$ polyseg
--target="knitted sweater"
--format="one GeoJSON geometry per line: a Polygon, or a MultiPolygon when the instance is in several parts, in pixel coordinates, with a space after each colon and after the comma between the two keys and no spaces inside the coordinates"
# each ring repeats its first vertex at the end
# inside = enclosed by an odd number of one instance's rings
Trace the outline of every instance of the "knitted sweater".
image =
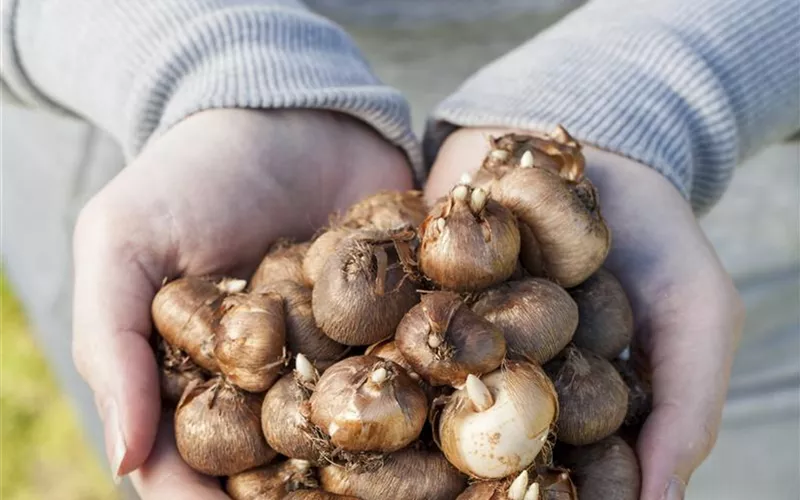
{"type": "Polygon", "coordinates": [[[426,156],[411,126],[408,104],[402,95],[376,77],[351,37],[341,27],[319,13],[341,10],[351,17],[362,13],[368,22],[427,22],[453,15],[460,21],[492,15],[512,15],[532,4],[518,0],[404,0],[318,0],[304,4],[297,0],[6,0],[2,14],[2,82],[18,98],[28,104],[82,117],[113,135],[130,160],[153,138],[195,111],[222,107],[331,109],[357,116],[405,151],[421,180],[441,142],[456,128],[467,126],[506,126],[546,131],[561,123],[578,139],[647,164],[668,178],[700,214],[708,210],[722,195],[737,164],[767,144],[785,137],[800,128],[800,2],[796,0],[592,0],[546,30],[474,74],[432,110],[425,135],[426,156]]]}

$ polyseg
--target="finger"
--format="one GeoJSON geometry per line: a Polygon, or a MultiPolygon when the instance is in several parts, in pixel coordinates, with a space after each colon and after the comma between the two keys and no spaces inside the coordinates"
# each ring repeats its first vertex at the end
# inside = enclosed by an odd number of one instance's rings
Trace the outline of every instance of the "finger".
{"type": "Polygon", "coordinates": [[[77,369],[93,390],[97,406],[103,421],[107,453],[115,479],[131,471],[143,463],[149,453],[156,435],[158,416],[160,412],[159,388],[155,358],[148,341],[151,330],[150,303],[156,289],[154,281],[160,271],[154,263],[160,261],[136,249],[149,239],[126,214],[102,203],[91,203],[82,214],[76,227],[74,246],[75,277],[73,331],[73,356],[77,369]]]}
{"type": "Polygon", "coordinates": [[[652,369],[653,397],[653,411],[642,428],[637,447],[642,466],[642,500],[677,500],[683,498],[685,488],[693,472],[709,454],[715,442],[721,418],[732,362],[735,343],[741,329],[741,322],[733,292],[725,292],[726,287],[719,284],[720,277],[700,274],[690,284],[684,284],[664,293],[661,298],[664,302],[657,318],[651,318],[649,341],[643,347],[648,353],[652,369]]]}
{"type": "Polygon", "coordinates": [[[151,454],[145,463],[130,475],[131,480],[135,488],[143,500],[156,499],[195,500],[230,500],[228,496],[223,493],[217,479],[199,474],[190,468],[179,455],[175,446],[172,417],[164,416],[161,422],[156,442],[151,454]]]}

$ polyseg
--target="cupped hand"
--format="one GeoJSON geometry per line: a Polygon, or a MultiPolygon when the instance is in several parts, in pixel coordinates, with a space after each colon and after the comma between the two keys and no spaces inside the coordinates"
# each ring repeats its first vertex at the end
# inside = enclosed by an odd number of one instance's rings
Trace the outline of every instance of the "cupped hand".
{"type": "MultiPolygon", "coordinates": [[[[718,430],[734,353],[743,325],[743,307],[735,287],[697,223],[689,205],[665,178],[647,166],[608,152],[586,147],[587,175],[598,189],[601,211],[612,231],[612,248],[605,266],[619,278],[632,301],[636,322],[636,332],[632,348],[643,355],[652,371],[653,410],[639,434],[637,451],[642,467],[642,500],[677,500],[682,498],[691,475],[707,456],[714,445],[718,430]]],[[[456,131],[442,145],[426,187],[428,198],[433,199],[445,193],[464,173],[476,170],[488,150],[488,136],[500,136],[509,130],[467,128],[456,131]]]]}
{"type": "Polygon", "coordinates": [[[193,473],[177,455],[168,422],[159,428],[161,410],[156,362],[148,340],[151,333],[150,303],[165,276],[223,274],[248,278],[272,241],[280,237],[306,238],[334,212],[343,209],[364,196],[382,189],[410,189],[412,176],[404,155],[363,123],[343,115],[319,111],[212,110],[192,115],[157,139],[85,206],[77,222],[74,239],[75,279],[73,355],[77,368],[92,388],[104,424],[107,453],[115,476],[132,473],[132,481],[142,498],[206,499],[225,498],[216,480],[193,473]]]}

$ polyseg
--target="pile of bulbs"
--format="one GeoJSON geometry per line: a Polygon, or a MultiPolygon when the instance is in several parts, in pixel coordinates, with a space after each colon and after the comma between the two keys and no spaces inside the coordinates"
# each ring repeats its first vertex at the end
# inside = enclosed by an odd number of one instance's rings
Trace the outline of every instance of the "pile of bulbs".
{"type": "Polygon", "coordinates": [[[621,356],[632,338],[633,322],[630,304],[615,276],[601,267],[609,251],[610,233],[601,215],[595,188],[584,175],[584,158],[579,144],[560,126],[548,136],[511,134],[491,139],[491,148],[478,171],[429,208],[418,191],[377,193],[353,206],[310,242],[277,242],[249,281],[222,277],[182,277],[164,284],[152,303],[164,401],[175,406],[174,421],[178,451],[194,470],[220,478],[233,500],[299,499],[424,500],[637,500],[640,486],[638,461],[622,431],[649,412],[647,383],[621,356]]]}

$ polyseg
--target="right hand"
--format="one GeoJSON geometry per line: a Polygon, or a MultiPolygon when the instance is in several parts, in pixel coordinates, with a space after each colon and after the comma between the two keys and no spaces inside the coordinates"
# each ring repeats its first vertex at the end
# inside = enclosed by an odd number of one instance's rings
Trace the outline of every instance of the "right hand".
{"type": "Polygon", "coordinates": [[[73,357],[80,373],[91,386],[104,426],[107,451],[115,478],[130,473],[135,488],[143,499],[227,499],[216,480],[191,471],[176,452],[169,414],[162,417],[156,361],[148,340],[152,330],[150,304],[163,279],[180,275],[224,274],[248,278],[273,240],[282,237],[305,238],[327,221],[330,212],[343,210],[361,198],[382,189],[411,189],[411,172],[402,153],[367,126],[354,119],[325,111],[214,110],[201,112],[182,121],[152,143],[84,207],[76,226],[74,241],[75,277],[73,357]]]}

